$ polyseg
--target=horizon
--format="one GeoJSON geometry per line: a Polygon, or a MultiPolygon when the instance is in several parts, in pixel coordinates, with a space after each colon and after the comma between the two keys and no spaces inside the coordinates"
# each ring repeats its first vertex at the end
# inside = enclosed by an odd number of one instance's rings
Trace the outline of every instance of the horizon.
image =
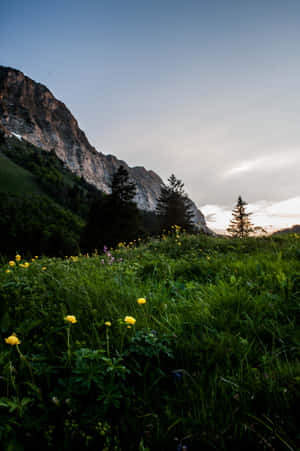
{"type": "Polygon", "coordinates": [[[226,229],[239,193],[248,204],[247,211],[253,212],[252,220],[254,224],[279,230],[300,223],[299,165],[300,161],[300,131],[297,121],[300,111],[300,95],[298,87],[300,60],[297,46],[300,36],[300,4],[289,0],[283,5],[275,0],[271,10],[265,2],[253,2],[249,5],[238,5],[232,0],[226,5],[190,2],[184,5],[174,2],[148,4],[132,1],[125,6],[118,2],[108,5],[92,1],[85,9],[80,2],[66,2],[62,5],[55,1],[46,6],[34,1],[21,5],[13,1],[3,7],[0,34],[1,64],[21,71],[30,78],[47,86],[57,99],[66,104],[91,143],[100,152],[115,155],[132,166],[143,166],[158,173],[165,182],[172,172],[184,182],[186,191],[206,217],[208,226],[213,229],[226,229]]]}

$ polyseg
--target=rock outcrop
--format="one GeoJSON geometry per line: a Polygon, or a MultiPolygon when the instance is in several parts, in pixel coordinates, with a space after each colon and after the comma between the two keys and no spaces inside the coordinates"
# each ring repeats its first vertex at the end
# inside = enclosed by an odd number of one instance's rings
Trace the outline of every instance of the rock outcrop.
{"type": "MultiPolygon", "coordinates": [[[[65,163],[68,168],[102,191],[109,192],[109,184],[113,174],[121,164],[125,166],[137,185],[137,191],[136,202],[141,209],[154,211],[163,181],[154,171],[148,171],[143,167],[129,167],[126,162],[122,161],[111,155],[105,155],[94,148],[87,139],[84,132],[80,129],[76,120],[66,106],[54,97],[47,87],[34,81],[19,71],[12,68],[0,66],[0,122],[5,129],[20,136],[31,143],[48,151],[54,149],[58,157],[65,163]]],[[[194,204],[195,221],[204,231],[208,232],[204,217],[194,204]]]]}

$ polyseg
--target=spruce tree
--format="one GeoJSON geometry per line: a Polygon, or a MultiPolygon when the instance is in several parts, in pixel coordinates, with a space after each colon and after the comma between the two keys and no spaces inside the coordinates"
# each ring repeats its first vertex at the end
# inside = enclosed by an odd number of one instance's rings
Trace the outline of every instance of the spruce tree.
{"type": "Polygon", "coordinates": [[[157,202],[156,213],[160,218],[161,229],[170,230],[173,225],[178,225],[187,230],[188,231],[194,231],[194,226],[192,220],[194,215],[192,209],[192,203],[184,191],[184,183],[180,180],[176,178],[173,173],[168,180],[168,186],[164,185],[162,186],[160,195],[157,202]]]}
{"type": "Polygon", "coordinates": [[[5,137],[4,132],[0,127],[0,145],[5,143],[5,137]]]}
{"type": "Polygon", "coordinates": [[[127,203],[132,202],[136,194],[136,186],[134,182],[130,180],[128,172],[125,167],[121,165],[118,169],[116,173],[113,175],[111,183],[111,194],[114,199],[120,202],[127,203]]]}
{"type": "Polygon", "coordinates": [[[241,238],[249,236],[250,232],[254,232],[254,228],[249,218],[252,213],[247,213],[244,207],[248,204],[244,201],[243,201],[241,196],[239,195],[237,203],[232,213],[232,218],[230,223],[227,229],[227,231],[232,237],[241,238]]]}
{"type": "Polygon", "coordinates": [[[111,193],[103,198],[93,203],[91,207],[86,227],[84,229],[81,240],[81,246],[83,251],[91,251],[95,249],[102,250],[104,246],[113,247],[122,241],[132,241],[137,238],[138,234],[142,232],[140,213],[134,199],[136,192],[136,187],[135,182],[131,181],[127,170],[121,165],[112,178],[111,185],[111,193]]]}

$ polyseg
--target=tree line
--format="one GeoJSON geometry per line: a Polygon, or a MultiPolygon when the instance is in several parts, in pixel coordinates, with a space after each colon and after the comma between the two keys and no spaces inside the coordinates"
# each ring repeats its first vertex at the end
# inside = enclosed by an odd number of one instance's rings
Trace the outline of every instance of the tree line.
{"type": "MultiPolygon", "coordinates": [[[[136,186],[134,182],[130,177],[125,167],[121,165],[113,176],[111,183],[111,194],[104,197],[93,202],[87,219],[87,223],[83,230],[80,242],[81,249],[85,252],[89,252],[95,249],[103,249],[104,246],[114,247],[120,242],[130,242],[137,238],[147,234],[147,225],[145,228],[145,215],[138,208],[134,200],[136,193],[136,186]]],[[[161,192],[158,200],[151,232],[159,234],[164,230],[170,230],[173,225],[178,225],[188,232],[196,232],[196,227],[193,220],[192,204],[185,192],[183,182],[179,180],[172,174],[168,180],[168,184],[161,187],[161,192]]]]}
{"type": "Polygon", "coordinates": [[[132,241],[140,236],[158,235],[164,229],[170,229],[173,224],[181,225],[189,231],[193,230],[190,202],[184,192],[183,183],[172,175],[169,180],[169,185],[163,186],[156,211],[140,211],[134,201],[136,193],[136,185],[130,178],[126,169],[121,165],[111,180],[111,194],[106,195],[66,169],[54,152],[46,152],[24,141],[20,142],[14,138],[6,139],[0,129],[0,151],[17,164],[31,172],[42,189],[43,194],[30,194],[24,191],[14,195],[8,190],[1,193],[0,212],[0,255],[7,257],[18,251],[28,255],[45,254],[51,256],[75,255],[81,251],[102,250],[105,245],[112,247],[122,241],[132,241]]]}

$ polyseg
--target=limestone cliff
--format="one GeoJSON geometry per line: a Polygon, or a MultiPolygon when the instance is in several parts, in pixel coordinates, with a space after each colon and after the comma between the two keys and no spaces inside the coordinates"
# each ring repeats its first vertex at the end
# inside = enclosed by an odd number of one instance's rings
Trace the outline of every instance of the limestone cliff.
{"type": "MultiPolygon", "coordinates": [[[[163,181],[154,171],[148,171],[142,167],[135,167],[131,168],[124,162],[111,155],[105,155],[94,148],[87,139],[84,132],[80,129],[76,120],[66,106],[54,97],[47,87],[30,79],[21,72],[11,68],[0,66],[0,123],[10,132],[19,135],[26,140],[35,145],[49,151],[54,149],[58,157],[65,163],[68,168],[104,192],[109,192],[109,184],[112,176],[121,163],[125,166],[137,185],[137,193],[136,200],[139,207],[146,210],[155,210],[156,202],[163,181]]],[[[200,223],[203,230],[208,231],[203,216],[194,203],[195,222],[200,223]]]]}

